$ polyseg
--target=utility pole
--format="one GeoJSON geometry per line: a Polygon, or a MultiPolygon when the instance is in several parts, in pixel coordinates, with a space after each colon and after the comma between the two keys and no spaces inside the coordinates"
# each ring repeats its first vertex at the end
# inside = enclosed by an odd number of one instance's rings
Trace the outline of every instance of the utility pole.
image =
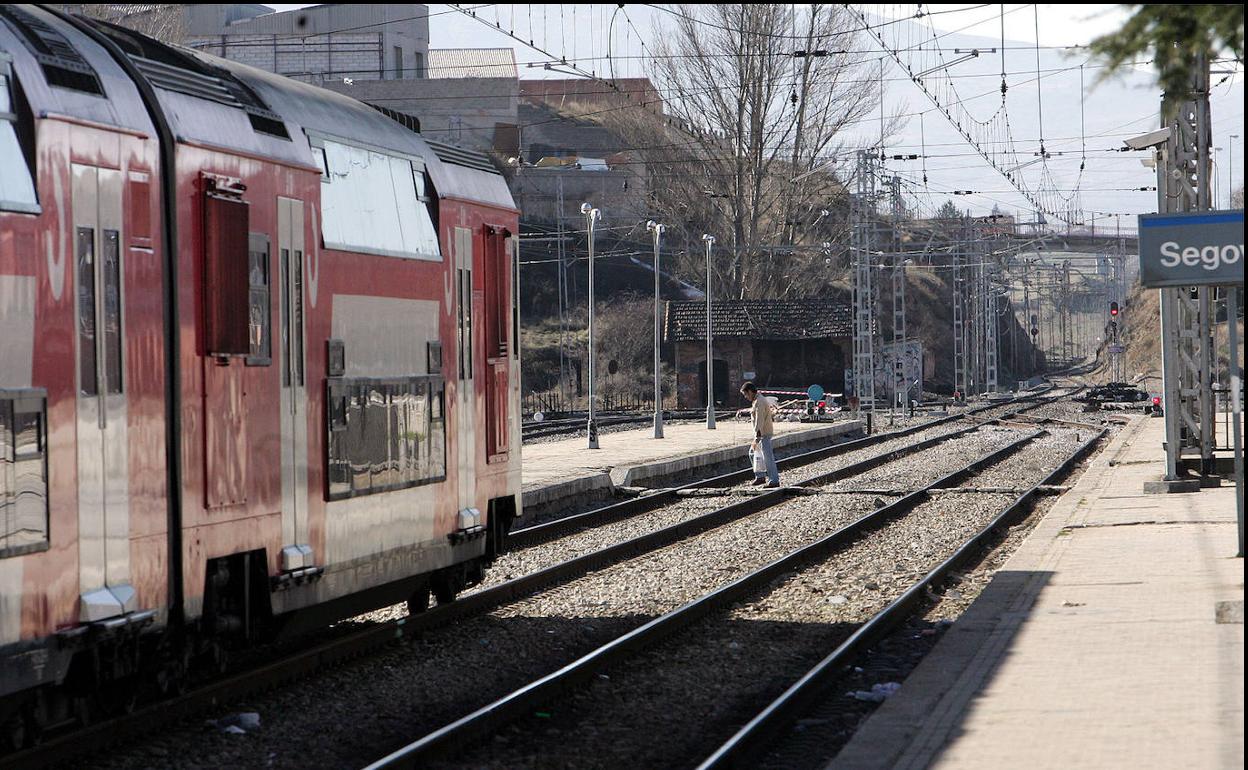
{"type": "MultiPolygon", "coordinates": [[[[1184,457],[1198,458],[1201,473],[1212,471],[1214,439],[1212,300],[1214,287],[1160,289],[1167,469],[1166,480],[1178,480],[1184,457]]],[[[1159,213],[1202,211],[1212,209],[1210,181],[1211,124],[1209,98],[1209,61],[1201,54],[1189,94],[1165,94],[1162,106],[1162,128],[1169,130],[1169,139],[1158,147],[1161,156],[1157,165],[1159,213]]]]}

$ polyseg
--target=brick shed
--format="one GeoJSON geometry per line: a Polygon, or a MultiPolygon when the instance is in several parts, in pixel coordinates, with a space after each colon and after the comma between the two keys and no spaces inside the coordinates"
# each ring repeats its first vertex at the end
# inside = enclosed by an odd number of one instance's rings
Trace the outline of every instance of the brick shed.
{"type": "MultiPolygon", "coordinates": [[[[745,404],[738,391],[741,383],[752,378],[761,388],[805,389],[815,383],[832,393],[842,392],[845,368],[852,360],[852,306],[847,299],[814,298],[786,300],[716,300],[712,307],[716,404],[733,407],[745,404]]],[[[705,301],[668,301],[665,315],[664,338],[677,374],[677,396],[679,408],[703,407],[706,403],[705,364],[705,301]]]]}

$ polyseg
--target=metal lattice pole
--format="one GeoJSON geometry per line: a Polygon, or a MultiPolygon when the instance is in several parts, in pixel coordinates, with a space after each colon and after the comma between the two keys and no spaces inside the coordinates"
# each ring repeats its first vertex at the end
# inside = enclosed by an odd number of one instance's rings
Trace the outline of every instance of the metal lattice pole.
{"type": "Polygon", "coordinates": [[[859,410],[873,411],[875,398],[874,387],[874,363],[875,307],[872,268],[872,239],[874,199],[874,155],[870,152],[861,149],[858,153],[857,176],[857,192],[852,204],[852,247],[854,263],[854,391],[858,398],[859,410]]]}
{"type": "Polygon", "coordinates": [[[967,393],[967,371],[965,325],[965,284],[962,247],[965,242],[966,225],[964,220],[959,246],[953,253],[953,324],[954,370],[954,388],[965,397],[967,393]]]}
{"type": "MultiPolygon", "coordinates": [[[[1201,287],[1193,291],[1187,288],[1164,288],[1160,290],[1166,432],[1167,480],[1178,479],[1182,458],[1198,457],[1202,472],[1209,470],[1213,459],[1214,435],[1212,379],[1212,287],[1201,287]]],[[[1212,206],[1210,183],[1211,126],[1209,100],[1209,63],[1202,55],[1190,93],[1179,95],[1167,94],[1163,102],[1163,127],[1170,130],[1169,141],[1162,146],[1158,174],[1159,212],[1180,212],[1209,210],[1212,206]]]]}
{"type": "Polygon", "coordinates": [[[892,333],[893,346],[892,355],[892,391],[889,402],[903,408],[909,400],[909,387],[904,368],[905,359],[903,349],[906,339],[906,259],[902,249],[900,223],[904,213],[900,176],[894,175],[891,180],[892,225],[891,232],[891,249],[893,258],[891,287],[892,333]]]}

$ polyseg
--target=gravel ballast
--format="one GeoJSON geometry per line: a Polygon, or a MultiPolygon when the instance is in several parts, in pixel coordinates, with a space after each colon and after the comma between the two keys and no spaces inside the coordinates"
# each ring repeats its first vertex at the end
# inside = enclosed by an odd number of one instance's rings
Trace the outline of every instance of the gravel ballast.
{"type": "MultiPolygon", "coordinates": [[[[864,515],[878,504],[872,495],[844,494],[799,496],[779,506],[500,609],[332,670],[298,685],[231,707],[230,711],[258,711],[262,726],[243,735],[226,734],[209,726],[185,727],[113,755],[106,767],[141,767],[170,764],[169,756],[178,756],[177,766],[238,766],[305,767],[309,762],[328,767],[356,767],[575,658],[642,623],[864,515]]],[[[494,565],[490,584],[726,505],[733,498],[689,498],[637,521],[624,521],[509,556],[494,565]]],[[[890,464],[894,476],[880,476],[875,483],[923,484],[1023,435],[1025,430],[987,428],[890,464]]],[[[378,620],[403,614],[392,607],[361,619],[378,620]]],[[[813,465],[790,472],[806,478],[819,472],[813,465]]],[[[879,446],[861,450],[867,457],[889,450],[879,446]]],[[[838,467],[856,460],[842,456],[831,460],[838,467]]],[[[948,433],[959,423],[932,429],[948,433]]],[[[919,439],[911,435],[897,441],[908,444],[919,439]]],[[[803,627],[824,621],[796,620],[803,627]]]]}
{"type": "MultiPolygon", "coordinates": [[[[772,699],[870,616],[881,609],[1016,500],[1016,495],[975,493],[939,496],[820,564],[797,572],[753,600],[696,624],[690,631],[637,656],[550,709],[552,719],[517,724],[505,730],[489,748],[457,759],[446,766],[485,767],[574,767],[593,757],[590,766],[691,766],[714,750],[761,706],[772,699]]],[[[1029,456],[1024,452],[1005,460],[965,483],[971,487],[991,486],[983,478],[990,473],[1009,477],[1019,486],[1032,486],[1052,472],[1039,457],[1059,454],[1063,460],[1079,445],[1073,435],[1055,438],[1029,456]]]]}

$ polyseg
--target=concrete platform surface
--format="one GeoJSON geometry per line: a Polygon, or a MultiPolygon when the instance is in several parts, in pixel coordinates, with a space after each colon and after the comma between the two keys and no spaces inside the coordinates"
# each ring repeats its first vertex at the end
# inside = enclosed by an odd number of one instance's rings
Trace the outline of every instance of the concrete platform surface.
{"type": "MultiPolygon", "coordinates": [[[[719,420],[716,431],[708,431],[703,424],[684,423],[665,426],[663,439],[654,439],[652,427],[600,434],[600,450],[588,450],[585,437],[525,445],[522,450],[522,486],[524,507],[550,505],[559,499],[620,486],[633,486],[694,470],[736,460],[744,467],[753,434],[749,419],[719,420]]],[[[861,421],[844,420],[832,423],[776,423],[773,446],[778,450],[800,444],[821,443],[862,429],[861,421]]]]}
{"type": "Polygon", "coordinates": [[[1158,478],[1164,468],[1163,420],[1137,417],[1097,456],[1074,488],[1060,498],[986,589],[886,703],[871,716],[828,768],[1241,768],[1244,760],[1244,691],[1243,560],[1237,558],[1234,484],[1187,494],[1143,495],[1143,481],[1158,478]]]}

